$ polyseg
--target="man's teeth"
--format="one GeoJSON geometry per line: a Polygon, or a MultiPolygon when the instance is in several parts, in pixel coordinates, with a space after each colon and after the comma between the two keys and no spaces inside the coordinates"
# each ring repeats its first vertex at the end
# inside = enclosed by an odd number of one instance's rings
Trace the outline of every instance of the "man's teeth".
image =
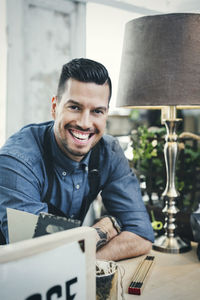
{"type": "Polygon", "coordinates": [[[87,140],[89,138],[89,134],[83,134],[79,132],[77,132],[71,131],[72,135],[76,138],[83,140],[87,140]]]}

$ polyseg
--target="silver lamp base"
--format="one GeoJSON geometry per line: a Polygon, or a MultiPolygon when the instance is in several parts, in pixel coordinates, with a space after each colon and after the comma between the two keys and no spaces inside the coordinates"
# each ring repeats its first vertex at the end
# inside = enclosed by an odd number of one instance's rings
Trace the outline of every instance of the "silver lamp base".
{"type": "Polygon", "coordinates": [[[155,241],[153,245],[153,249],[158,251],[168,253],[172,253],[176,254],[177,253],[183,253],[188,251],[191,250],[191,245],[189,241],[188,243],[184,241],[178,236],[174,237],[170,237],[170,238],[164,235],[159,237],[155,240],[155,241]]]}

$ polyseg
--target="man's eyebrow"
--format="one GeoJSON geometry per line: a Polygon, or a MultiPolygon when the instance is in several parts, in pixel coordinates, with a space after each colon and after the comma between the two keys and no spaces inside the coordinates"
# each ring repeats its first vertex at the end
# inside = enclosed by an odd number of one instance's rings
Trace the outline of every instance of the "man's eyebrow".
{"type": "Polygon", "coordinates": [[[106,112],[108,108],[104,106],[99,106],[101,107],[95,107],[94,110],[102,110],[106,112]]]}
{"type": "Polygon", "coordinates": [[[81,106],[83,106],[78,102],[74,100],[70,99],[64,104],[71,104],[81,106]]]}
{"type": "MultiPolygon", "coordinates": [[[[64,104],[66,105],[70,104],[80,106],[78,107],[83,107],[83,105],[77,101],[70,99],[64,104]]],[[[100,106],[98,107],[94,107],[93,110],[102,110],[106,112],[108,108],[104,106],[100,106]]]]}

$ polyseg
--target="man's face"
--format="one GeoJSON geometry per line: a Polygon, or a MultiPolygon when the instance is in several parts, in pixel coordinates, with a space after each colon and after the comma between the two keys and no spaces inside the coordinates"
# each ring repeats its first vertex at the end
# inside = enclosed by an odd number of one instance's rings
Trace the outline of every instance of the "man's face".
{"type": "Polygon", "coordinates": [[[52,115],[55,121],[54,128],[54,132],[57,143],[61,150],[70,158],[75,161],[80,161],[100,139],[104,133],[108,111],[109,88],[108,84],[100,85],[93,83],[87,83],[78,81],[70,78],[67,82],[65,91],[59,103],[56,97],[52,104],[52,115]]]}

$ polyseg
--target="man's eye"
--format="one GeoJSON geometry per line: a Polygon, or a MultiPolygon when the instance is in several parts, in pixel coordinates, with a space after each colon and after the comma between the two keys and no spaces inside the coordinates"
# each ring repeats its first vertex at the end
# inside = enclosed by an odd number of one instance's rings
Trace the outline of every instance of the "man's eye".
{"type": "Polygon", "coordinates": [[[104,114],[104,111],[103,111],[99,109],[95,109],[94,112],[96,114],[104,114]]]}
{"type": "Polygon", "coordinates": [[[80,110],[80,108],[78,106],[74,105],[68,107],[72,110],[80,110]]]}

